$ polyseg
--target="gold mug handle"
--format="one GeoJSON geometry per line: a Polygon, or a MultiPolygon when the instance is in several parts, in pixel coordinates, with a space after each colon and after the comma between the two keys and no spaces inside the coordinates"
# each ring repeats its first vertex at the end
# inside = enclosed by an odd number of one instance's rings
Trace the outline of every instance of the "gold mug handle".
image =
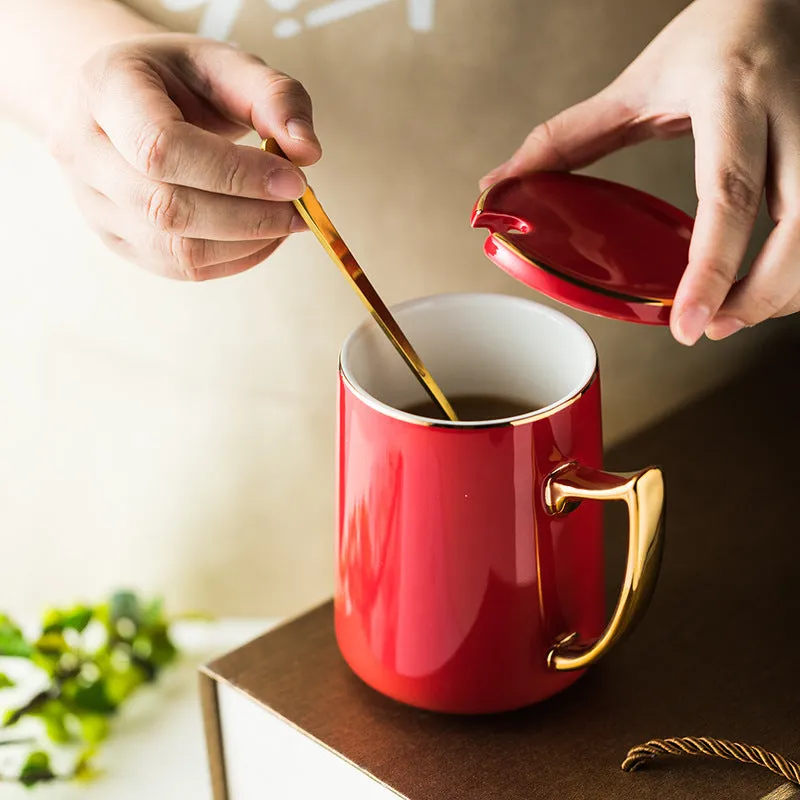
{"type": "Polygon", "coordinates": [[[665,513],[663,472],[654,466],[634,473],[610,473],[571,463],[563,466],[549,475],[544,484],[544,498],[547,512],[552,515],[564,515],[575,509],[582,500],[623,501],[627,504],[629,520],[629,544],[626,568],[619,600],[610,621],[602,635],[595,642],[577,642],[577,632],[561,636],[547,655],[547,666],[557,671],[567,671],[583,669],[594,663],[636,625],[648,606],[655,588],[663,550],[665,513]]]}

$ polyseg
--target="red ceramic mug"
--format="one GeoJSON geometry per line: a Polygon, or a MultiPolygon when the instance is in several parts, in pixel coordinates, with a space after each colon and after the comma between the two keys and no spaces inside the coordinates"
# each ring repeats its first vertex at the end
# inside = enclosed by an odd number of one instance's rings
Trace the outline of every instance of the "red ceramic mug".
{"type": "Polygon", "coordinates": [[[339,649],[354,672],[375,689],[406,704],[440,712],[485,713],[515,709],[540,701],[566,688],[633,626],[650,599],[659,567],[663,536],[663,478],[656,467],[625,475],[603,472],[599,374],[594,344],[586,332],[566,315],[528,300],[503,295],[451,294],[407,302],[392,311],[448,398],[470,393],[530,401],[532,412],[508,419],[457,423],[414,416],[403,411],[426,398],[422,389],[371,319],[347,338],[340,357],[338,428],[338,519],[335,624],[339,649]],[[620,600],[606,623],[601,500],[624,500],[629,506],[629,552],[620,600]]]}

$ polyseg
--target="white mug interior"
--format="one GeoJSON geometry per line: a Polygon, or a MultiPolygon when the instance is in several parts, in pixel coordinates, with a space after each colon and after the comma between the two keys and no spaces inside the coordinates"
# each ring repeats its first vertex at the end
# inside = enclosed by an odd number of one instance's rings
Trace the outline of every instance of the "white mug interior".
{"type": "MultiPolygon", "coordinates": [[[[579,394],[591,379],[596,369],[597,357],[593,341],[580,325],[562,313],[536,302],[508,295],[466,293],[435,295],[402,303],[392,308],[392,313],[447,398],[467,395],[503,398],[530,405],[529,412],[546,413],[579,394]]],[[[348,336],[341,350],[340,365],[345,380],[364,401],[381,411],[413,421],[419,419],[403,410],[427,400],[428,396],[409,368],[374,320],[370,318],[348,336]]],[[[481,421],[455,422],[437,420],[437,424],[473,426],[481,421]]],[[[485,420],[494,423],[517,419],[512,417],[502,420],[485,420]]]]}

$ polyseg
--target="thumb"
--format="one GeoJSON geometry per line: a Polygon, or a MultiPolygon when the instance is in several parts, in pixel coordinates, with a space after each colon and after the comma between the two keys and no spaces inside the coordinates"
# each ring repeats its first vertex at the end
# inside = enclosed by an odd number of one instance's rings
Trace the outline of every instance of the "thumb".
{"type": "Polygon", "coordinates": [[[582,168],[610,153],[645,138],[648,134],[635,128],[637,114],[608,86],[603,91],[584,101],[565,110],[534,128],[512,158],[486,175],[480,182],[481,190],[504,178],[540,171],[567,171],[582,168]]]}
{"type": "Polygon", "coordinates": [[[300,166],[307,166],[316,162],[321,156],[321,147],[314,130],[311,98],[301,83],[284,73],[272,68],[257,57],[225,44],[204,42],[194,53],[193,64],[198,74],[201,93],[221,112],[232,119],[256,130],[261,138],[274,137],[290,161],[300,166]]]}

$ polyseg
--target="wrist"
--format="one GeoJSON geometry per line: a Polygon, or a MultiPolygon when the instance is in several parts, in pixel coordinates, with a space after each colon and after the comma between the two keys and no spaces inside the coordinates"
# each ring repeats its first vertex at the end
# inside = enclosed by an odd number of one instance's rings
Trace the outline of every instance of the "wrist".
{"type": "Polygon", "coordinates": [[[24,4],[6,4],[0,1],[8,19],[5,31],[0,33],[0,68],[18,78],[0,87],[0,101],[7,111],[39,135],[49,138],[57,133],[57,127],[67,103],[74,99],[74,87],[79,84],[81,69],[91,57],[104,48],[137,37],[164,32],[164,28],[144,18],[115,0],[61,0],[57,3],[32,1],[31,5],[41,8],[21,8],[24,4]]]}

